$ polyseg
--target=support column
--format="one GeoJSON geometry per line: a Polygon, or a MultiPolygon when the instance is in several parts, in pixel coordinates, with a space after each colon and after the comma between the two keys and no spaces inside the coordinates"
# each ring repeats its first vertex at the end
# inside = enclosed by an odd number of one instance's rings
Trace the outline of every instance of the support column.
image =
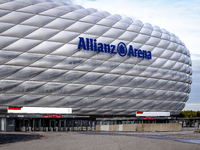
{"type": "Polygon", "coordinates": [[[39,119],[39,131],[42,131],[43,129],[41,126],[41,119],[39,119]]]}
{"type": "Polygon", "coordinates": [[[49,126],[47,122],[49,121],[47,119],[43,119],[44,121],[45,130],[46,132],[49,131],[49,126]]]}
{"type": "Polygon", "coordinates": [[[66,119],[64,119],[64,126],[63,129],[64,127],[63,131],[66,131],[66,119]]]}
{"type": "Polygon", "coordinates": [[[96,129],[96,121],[94,121],[94,132],[96,129]]]}
{"type": "Polygon", "coordinates": [[[58,124],[59,128],[58,126],[58,131],[61,131],[61,119],[59,119],[59,126],[58,124]]]}
{"type": "Polygon", "coordinates": [[[82,119],[81,122],[81,131],[83,131],[82,119]]]}
{"type": "Polygon", "coordinates": [[[1,118],[1,131],[6,131],[6,118],[1,118]]]}
{"type": "Polygon", "coordinates": [[[44,119],[42,119],[42,124],[43,130],[42,130],[43,132],[45,128],[44,119]]]}
{"type": "Polygon", "coordinates": [[[31,120],[33,121],[33,126],[32,127],[34,132],[35,130],[35,119],[31,120]]]}
{"type": "Polygon", "coordinates": [[[88,121],[86,121],[86,132],[88,129],[88,121]]]}
{"type": "Polygon", "coordinates": [[[74,131],[74,120],[72,120],[72,130],[70,131],[74,131]]]}
{"type": "Polygon", "coordinates": [[[30,118],[29,120],[28,118],[28,129],[30,133],[31,131],[30,118]]]}
{"type": "Polygon", "coordinates": [[[52,131],[51,122],[51,120],[49,120],[49,131],[52,131]]]}
{"type": "Polygon", "coordinates": [[[25,120],[23,118],[22,123],[22,131],[25,132],[26,131],[25,126],[25,120]]]}
{"type": "Polygon", "coordinates": [[[56,122],[56,120],[54,120],[54,127],[53,131],[57,131],[56,122]]]}

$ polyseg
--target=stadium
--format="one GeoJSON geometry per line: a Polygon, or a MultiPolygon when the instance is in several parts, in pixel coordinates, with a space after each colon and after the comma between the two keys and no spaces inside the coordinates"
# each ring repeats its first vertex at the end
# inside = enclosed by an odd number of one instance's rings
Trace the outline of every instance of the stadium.
{"type": "Polygon", "coordinates": [[[75,124],[86,124],[91,127],[94,125],[97,118],[124,118],[149,117],[149,119],[156,119],[153,117],[172,117],[178,115],[185,106],[186,101],[188,100],[191,89],[192,77],[192,67],[190,53],[183,42],[174,34],[166,30],[156,26],[136,20],[127,17],[123,18],[119,15],[113,15],[105,11],[100,11],[90,8],[84,8],[78,5],[69,5],[64,2],[60,2],[49,0],[0,0],[0,79],[0,95],[1,131],[27,130],[44,130],[45,127],[49,127],[53,130],[66,130],[66,126],[70,127],[75,124]],[[73,122],[74,118],[78,122],[73,122]]]}

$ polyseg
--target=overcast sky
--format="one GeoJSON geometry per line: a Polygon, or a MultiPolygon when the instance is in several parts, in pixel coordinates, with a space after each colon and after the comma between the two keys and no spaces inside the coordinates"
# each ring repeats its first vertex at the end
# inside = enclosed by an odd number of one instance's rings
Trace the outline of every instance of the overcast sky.
{"type": "Polygon", "coordinates": [[[190,97],[186,104],[185,110],[200,110],[200,78],[199,80],[200,74],[200,49],[199,51],[200,45],[200,0],[66,0],[66,1],[83,6],[85,8],[95,8],[99,11],[107,11],[112,14],[119,14],[123,17],[130,17],[134,20],[140,20],[144,23],[148,23],[158,26],[167,30],[173,33],[179,37],[183,41],[190,52],[192,60],[193,76],[192,90],[190,94],[190,97]]]}

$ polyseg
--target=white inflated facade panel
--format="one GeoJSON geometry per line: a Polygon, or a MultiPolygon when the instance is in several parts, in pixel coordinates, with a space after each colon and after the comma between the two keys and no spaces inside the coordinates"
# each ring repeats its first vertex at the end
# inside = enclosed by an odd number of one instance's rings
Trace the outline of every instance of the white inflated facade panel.
{"type": "Polygon", "coordinates": [[[53,107],[72,108],[72,113],[80,115],[135,115],[136,111],[153,112],[170,112],[171,115],[176,115],[180,113],[189,97],[192,80],[192,73],[190,53],[182,41],[175,35],[160,27],[156,26],[129,18],[123,18],[119,15],[112,15],[104,11],[100,12],[95,9],[86,9],[77,5],[69,5],[63,2],[56,2],[49,0],[0,0],[0,97],[0,106],[7,106],[46,107],[53,107]],[[117,54],[113,54],[84,50],[77,50],[80,37],[92,39],[96,39],[98,43],[104,43],[112,45],[116,45],[121,42],[125,43],[127,47],[132,44],[133,48],[150,51],[152,55],[152,59],[146,59],[126,56],[122,57],[117,54]]]}

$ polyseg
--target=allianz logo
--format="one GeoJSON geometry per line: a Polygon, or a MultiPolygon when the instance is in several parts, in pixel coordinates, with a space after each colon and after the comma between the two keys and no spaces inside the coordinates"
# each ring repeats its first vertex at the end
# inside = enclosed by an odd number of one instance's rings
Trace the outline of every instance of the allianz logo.
{"type": "Polygon", "coordinates": [[[126,43],[121,42],[116,46],[117,45],[113,45],[102,43],[97,43],[97,40],[95,39],[86,38],[84,39],[83,37],[79,37],[79,41],[77,49],[80,50],[82,49],[87,50],[99,52],[101,52],[113,54],[117,54],[117,53],[122,57],[126,56],[126,55],[131,57],[135,57],[148,59],[152,59],[151,51],[142,50],[138,49],[133,49],[133,46],[131,45],[129,45],[128,49],[127,46],[124,44],[126,43]]]}

